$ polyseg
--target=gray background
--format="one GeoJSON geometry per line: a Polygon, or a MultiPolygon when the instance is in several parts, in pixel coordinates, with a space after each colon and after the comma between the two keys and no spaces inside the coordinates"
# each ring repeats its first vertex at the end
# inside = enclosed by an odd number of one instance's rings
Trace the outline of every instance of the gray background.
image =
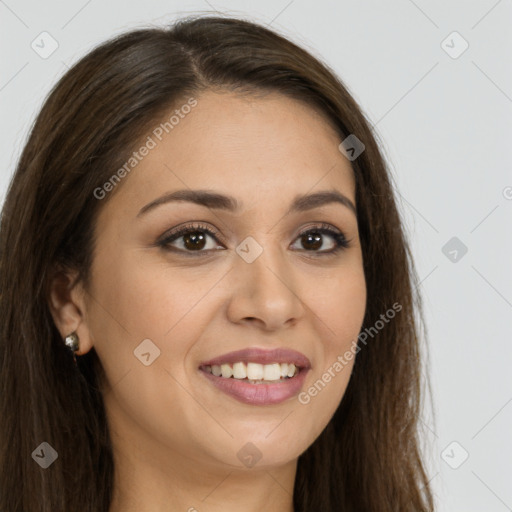
{"type": "Polygon", "coordinates": [[[0,175],[1,202],[30,125],[48,91],[66,69],[96,44],[130,28],[164,24],[180,14],[218,10],[266,23],[308,49],[329,64],[341,77],[375,128],[401,197],[400,207],[411,240],[425,304],[435,418],[429,400],[422,419],[425,453],[439,511],[512,511],[512,380],[509,369],[512,362],[512,317],[511,228],[512,211],[511,130],[512,97],[511,44],[512,7],[509,0],[432,2],[407,0],[351,2],[259,1],[256,8],[252,2],[192,2],[147,0],[139,2],[84,0],[0,1],[0,85],[2,169],[0,175]],[[30,45],[43,45],[39,36],[45,30],[58,42],[57,51],[43,59],[30,45]],[[457,240],[443,249],[454,236],[457,240]]]}

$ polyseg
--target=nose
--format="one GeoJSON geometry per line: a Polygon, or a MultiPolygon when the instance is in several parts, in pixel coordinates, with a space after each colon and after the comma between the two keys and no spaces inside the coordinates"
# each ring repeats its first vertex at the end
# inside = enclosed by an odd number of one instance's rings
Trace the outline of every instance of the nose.
{"type": "Polygon", "coordinates": [[[263,330],[272,331],[295,325],[303,316],[305,312],[305,306],[300,296],[297,283],[298,277],[284,256],[277,251],[264,250],[260,256],[250,263],[241,258],[237,259],[231,272],[232,290],[227,310],[229,320],[234,323],[254,323],[259,325],[263,330]]]}

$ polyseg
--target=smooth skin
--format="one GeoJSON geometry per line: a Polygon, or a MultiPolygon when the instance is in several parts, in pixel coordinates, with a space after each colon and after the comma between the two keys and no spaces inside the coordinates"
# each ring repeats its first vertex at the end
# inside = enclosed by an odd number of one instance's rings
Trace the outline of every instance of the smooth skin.
{"type": "Polygon", "coordinates": [[[104,398],[113,445],[116,470],[114,498],[109,512],[232,512],[293,512],[293,493],[298,457],[315,441],[331,419],[346,390],[355,360],[350,361],[306,404],[300,403],[297,396],[275,405],[246,405],[216,389],[199,371],[200,363],[222,354],[248,347],[296,349],[312,361],[303,390],[307,391],[353,345],[361,329],[366,305],[366,286],[356,213],[337,201],[308,210],[285,215],[295,196],[335,189],[355,204],[355,181],[349,160],[338,149],[341,139],[326,119],[311,107],[276,93],[261,97],[209,90],[197,97],[197,105],[142,160],[105,200],[96,226],[97,244],[93,261],[91,290],[84,291],[79,283],[71,287],[75,274],[55,275],[51,291],[52,316],[63,338],[74,330],[80,336],[79,356],[95,348],[109,380],[104,398]],[[139,216],[140,209],[166,193],[184,189],[202,189],[232,196],[242,205],[237,213],[181,201],[165,203],[139,216]],[[157,246],[171,228],[199,222],[220,235],[217,241],[208,234],[199,249],[185,235],[167,244],[176,251],[157,246]],[[300,233],[325,224],[344,234],[350,246],[330,255],[337,242],[325,233],[316,246],[300,233]],[[235,250],[250,235],[263,249],[262,254],[249,264],[235,250]],[[161,352],[147,367],[133,353],[148,338],[161,352]],[[247,468],[236,454],[251,442],[262,455],[255,465],[247,468]]]}

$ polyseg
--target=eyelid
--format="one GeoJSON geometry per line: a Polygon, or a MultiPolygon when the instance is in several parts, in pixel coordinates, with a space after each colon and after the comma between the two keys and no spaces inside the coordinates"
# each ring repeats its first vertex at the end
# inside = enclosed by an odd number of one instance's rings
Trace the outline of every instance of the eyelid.
{"type": "Polygon", "coordinates": [[[192,222],[193,223],[186,222],[174,227],[167,231],[161,236],[157,242],[157,244],[164,242],[171,237],[175,235],[182,235],[187,232],[195,230],[207,232],[211,236],[215,237],[219,241],[225,244],[228,242],[219,231],[215,228],[209,225],[203,224],[202,221],[192,222]]]}
{"type": "Polygon", "coordinates": [[[309,225],[305,226],[296,236],[300,236],[305,233],[312,230],[316,229],[320,230],[324,229],[335,232],[340,234],[344,234],[342,231],[330,224],[329,224],[322,222],[318,222],[316,223],[314,222],[309,225]]]}

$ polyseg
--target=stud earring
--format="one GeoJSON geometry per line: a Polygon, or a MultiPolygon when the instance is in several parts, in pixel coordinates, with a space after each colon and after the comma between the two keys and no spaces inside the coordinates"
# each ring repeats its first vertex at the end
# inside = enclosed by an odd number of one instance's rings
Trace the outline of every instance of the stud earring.
{"type": "Polygon", "coordinates": [[[76,359],[75,352],[78,351],[79,347],[79,338],[76,332],[72,332],[72,333],[66,336],[65,341],[66,346],[72,351],[74,360],[76,365],[76,359]]]}

